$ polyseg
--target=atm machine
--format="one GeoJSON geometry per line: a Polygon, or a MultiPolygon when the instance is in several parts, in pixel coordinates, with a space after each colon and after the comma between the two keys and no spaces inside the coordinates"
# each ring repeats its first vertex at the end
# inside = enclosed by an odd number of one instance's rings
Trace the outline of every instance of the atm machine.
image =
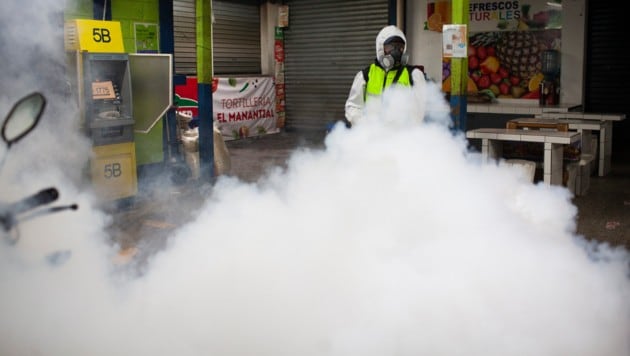
{"type": "Polygon", "coordinates": [[[78,100],[82,126],[86,135],[91,138],[93,155],[90,162],[89,175],[95,191],[101,200],[114,200],[132,197],[137,194],[137,179],[134,134],[133,106],[129,56],[124,50],[120,23],[112,21],[84,20],[71,20],[65,23],[65,43],[69,68],[75,69],[73,84],[78,100]]]}
{"type": "Polygon", "coordinates": [[[131,81],[128,54],[120,54],[83,53],[83,73],[85,128],[93,144],[93,158],[90,165],[91,177],[96,193],[103,199],[116,199],[130,197],[137,193],[137,184],[134,135],[133,131],[134,123],[132,102],[131,81]]]}

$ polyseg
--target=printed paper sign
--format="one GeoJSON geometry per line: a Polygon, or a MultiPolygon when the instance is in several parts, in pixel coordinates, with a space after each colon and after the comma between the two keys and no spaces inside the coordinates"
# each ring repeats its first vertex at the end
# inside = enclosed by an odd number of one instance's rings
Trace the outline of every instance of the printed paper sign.
{"type": "Polygon", "coordinates": [[[92,82],[92,98],[96,100],[99,99],[115,99],[115,92],[111,81],[106,81],[102,82],[92,82]]]}
{"type": "Polygon", "coordinates": [[[158,35],[158,25],[150,23],[135,23],[134,28],[136,51],[138,53],[158,53],[158,42],[159,44],[158,35]]]}
{"type": "Polygon", "coordinates": [[[443,25],[443,56],[447,58],[466,58],[467,54],[467,29],[466,25],[443,25]]]}

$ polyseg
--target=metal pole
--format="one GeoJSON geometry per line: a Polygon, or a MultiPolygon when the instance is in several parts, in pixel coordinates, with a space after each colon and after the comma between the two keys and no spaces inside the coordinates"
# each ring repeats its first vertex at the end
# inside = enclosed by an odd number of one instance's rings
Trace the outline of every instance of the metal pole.
{"type": "Polygon", "coordinates": [[[196,0],[196,34],[197,68],[198,94],[199,134],[200,182],[211,181],[214,176],[213,112],[212,93],[213,65],[212,46],[212,0],[196,0]]]}
{"type": "MultiPolygon", "coordinates": [[[[453,116],[454,126],[454,130],[466,131],[467,100],[468,58],[451,58],[451,93],[450,100],[451,112],[453,116]]],[[[463,24],[468,25],[469,11],[469,0],[452,0],[452,24],[463,24]]]]}
{"type": "Polygon", "coordinates": [[[92,4],[93,6],[93,19],[98,20],[104,20],[111,21],[111,2],[106,0],[93,0],[92,4]]]}
{"type": "Polygon", "coordinates": [[[400,28],[406,35],[406,1],[404,0],[397,0],[397,13],[396,18],[397,16],[397,22],[396,24],[398,28],[400,28]]]}
{"type": "Polygon", "coordinates": [[[398,15],[397,6],[397,0],[388,0],[388,25],[398,25],[397,22],[397,13],[398,15]]]}

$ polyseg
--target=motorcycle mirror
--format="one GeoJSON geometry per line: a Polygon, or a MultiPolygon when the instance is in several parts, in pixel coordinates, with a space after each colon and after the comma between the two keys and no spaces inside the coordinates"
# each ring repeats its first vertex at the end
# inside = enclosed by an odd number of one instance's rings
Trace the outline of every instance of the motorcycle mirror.
{"type": "Polygon", "coordinates": [[[13,107],[5,119],[2,126],[1,133],[3,140],[10,146],[28,134],[37,125],[46,105],[46,99],[41,93],[35,92],[24,97],[15,103],[13,107]]]}

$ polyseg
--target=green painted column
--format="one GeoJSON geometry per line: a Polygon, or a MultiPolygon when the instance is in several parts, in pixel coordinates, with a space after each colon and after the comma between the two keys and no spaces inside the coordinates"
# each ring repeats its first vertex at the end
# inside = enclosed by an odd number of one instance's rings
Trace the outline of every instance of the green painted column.
{"type": "Polygon", "coordinates": [[[196,0],[196,42],[197,64],[197,71],[198,83],[202,83],[211,84],[213,75],[212,41],[212,0],[196,0]]]}
{"type": "Polygon", "coordinates": [[[213,66],[212,47],[212,0],[196,0],[196,43],[197,65],[199,128],[199,135],[200,183],[213,180],[214,175],[213,113],[212,92],[213,66]]]}
{"type": "MultiPolygon", "coordinates": [[[[455,130],[466,131],[467,99],[468,58],[451,58],[451,91],[450,104],[453,117],[455,130]]],[[[469,0],[452,0],[452,24],[464,24],[468,26],[469,12],[469,0]]]]}

